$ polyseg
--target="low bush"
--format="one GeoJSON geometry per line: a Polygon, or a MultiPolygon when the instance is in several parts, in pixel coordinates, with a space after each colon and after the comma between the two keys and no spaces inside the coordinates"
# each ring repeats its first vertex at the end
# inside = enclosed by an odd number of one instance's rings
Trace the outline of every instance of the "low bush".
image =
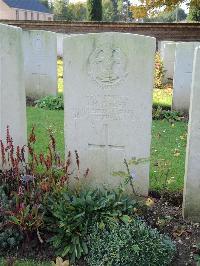
{"type": "Polygon", "coordinates": [[[96,189],[84,189],[80,191],[67,189],[61,193],[59,199],[55,200],[53,197],[48,205],[52,207],[50,211],[53,218],[49,219],[50,223],[48,226],[52,231],[55,236],[51,240],[57,251],[57,255],[64,257],[68,254],[72,262],[88,253],[87,241],[86,240],[88,233],[88,228],[97,223],[100,228],[104,228],[108,224],[114,224],[118,221],[129,221],[129,215],[134,215],[134,209],[138,208],[138,203],[130,197],[123,194],[122,190],[111,191],[96,189]]]}
{"type": "Polygon", "coordinates": [[[135,219],[128,223],[122,224],[124,223],[111,224],[113,225],[108,224],[105,228],[101,229],[97,225],[93,225],[90,231],[88,239],[88,251],[87,262],[89,266],[103,265],[106,266],[139,266],[148,266],[146,265],[160,266],[169,265],[175,253],[175,246],[173,242],[166,236],[159,234],[157,230],[149,228],[146,224],[139,220],[135,219]]]}
{"type": "Polygon", "coordinates": [[[160,55],[157,51],[155,58],[155,63],[154,80],[154,89],[162,89],[164,88],[163,84],[164,74],[164,68],[162,60],[160,55]]]}
{"type": "Polygon", "coordinates": [[[41,108],[52,110],[64,110],[64,104],[63,95],[59,95],[61,96],[47,96],[36,101],[35,102],[35,106],[41,108]]]}
{"type": "Polygon", "coordinates": [[[166,110],[159,106],[155,107],[153,109],[152,115],[154,120],[161,120],[165,119],[170,122],[180,121],[184,118],[183,113],[176,111],[166,110]]]}
{"type": "Polygon", "coordinates": [[[146,159],[139,159],[133,158],[128,163],[125,159],[126,172],[121,171],[113,174],[122,177],[124,181],[120,187],[114,190],[109,190],[105,188],[99,189],[84,186],[84,181],[87,177],[89,169],[80,177],[80,164],[78,152],[75,150],[75,163],[72,163],[70,151],[65,161],[60,157],[56,149],[56,141],[53,135],[49,131],[49,144],[44,153],[37,154],[34,149],[37,139],[33,127],[27,145],[23,147],[14,147],[13,142],[8,129],[5,143],[0,139],[1,170],[0,175],[0,247],[2,251],[11,249],[23,251],[26,247],[31,250],[32,243],[41,245],[47,240],[53,245],[59,256],[70,258],[70,264],[87,255],[89,265],[104,265],[149,265],[143,263],[145,257],[153,265],[166,265],[173,253],[174,247],[168,238],[160,235],[156,231],[149,228],[141,222],[132,220],[142,214],[145,209],[143,200],[136,196],[134,186],[135,173],[129,170],[129,164],[137,164],[146,162],[146,159]],[[132,189],[132,195],[126,195],[124,185],[129,185],[132,189]]]}
{"type": "Polygon", "coordinates": [[[76,180],[79,166],[79,160],[78,153],[75,151],[76,157],[77,169],[74,169],[73,174],[69,168],[71,164],[71,153],[69,153],[66,161],[61,159],[56,150],[56,141],[50,131],[49,134],[49,145],[45,153],[36,154],[35,149],[36,137],[34,127],[29,137],[28,146],[14,148],[12,139],[9,132],[9,128],[7,128],[6,144],[0,139],[1,167],[2,169],[0,173],[0,220],[1,226],[0,231],[0,236],[3,240],[8,236],[9,242],[5,241],[5,247],[9,245],[11,246],[20,244],[19,243],[18,239],[22,240],[23,244],[37,239],[40,243],[44,243],[39,232],[45,230],[44,216],[46,215],[48,199],[52,194],[61,192],[64,187],[68,187],[69,180],[73,176],[76,180]],[[2,233],[1,230],[7,230],[7,234],[2,233]],[[29,157],[29,163],[27,163],[26,157],[29,157]],[[18,232],[15,238],[14,235],[16,231],[18,232]],[[19,232],[20,237],[17,236],[19,232]]]}

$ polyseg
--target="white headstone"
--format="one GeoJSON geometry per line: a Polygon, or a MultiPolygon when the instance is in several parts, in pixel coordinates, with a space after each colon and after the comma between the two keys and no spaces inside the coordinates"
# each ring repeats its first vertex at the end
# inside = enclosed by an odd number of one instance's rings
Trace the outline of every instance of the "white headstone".
{"type": "Polygon", "coordinates": [[[63,57],[63,42],[65,34],[59,33],[57,33],[57,56],[59,57],[63,57]]]}
{"type": "Polygon", "coordinates": [[[200,106],[199,102],[200,96],[200,47],[196,48],[195,55],[193,77],[191,94],[190,109],[190,116],[189,121],[188,136],[186,158],[185,181],[184,198],[183,213],[185,218],[190,218],[195,221],[200,222],[200,106]]]}
{"type": "Polygon", "coordinates": [[[165,74],[164,82],[168,82],[173,80],[174,73],[174,69],[175,55],[176,43],[174,42],[164,42],[162,45],[161,53],[161,57],[163,61],[163,63],[165,74]]]}
{"type": "Polygon", "coordinates": [[[193,64],[194,54],[195,48],[199,46],[200,44],[199,42],[189,42],[187,43],[179,43],[176,45],[175,62],[174,70],[173,95],[173,109],[175,110],[188,112],[189,110],[190,100],[191,86],[192,78],[193,64]]]}
{"type": "MultiPolygon", "coordinates": [[[[90,34],[71,36],[64,39],[64,78],[65,122],[65,131],[66,151],[72,151],[77,150],[80,156],[81,170],[85,169],[89,166],[91,180],[92,184],[96,185],[105,183],[114,186],[123,180],[112,176],[112,172],[124,170],[123,162],[124,158],[129,159],[133,157],[140,158],[149,158],[151,138],[153,73],[156,42],[154,38],[137,35],[120,33],[97,33],[95,34],[90,34]]],[[[134,181],[137,192],[143,195],[147,195],[149,179],[149,162],[142,165],[132,166],[136,172],[134,181]]]]}
{"type": "Polygon", "coordinates": [[[32,30],[30,31],[24,31],[23,34],[24,58],[25,62],[25,79],[26,95],[33,98],[38,98],[49,95],[57,95],[57,42],[56,33],[45,31],[32,30]]]}
{"type": "Polygon", "coordinates": [[[160,52],[161,56],[162,56],[164,49],[165,44],[168,43],[175,43],[172,41],[167,40],[165,41],[158,42],[158,49],[160,52]]]}
{"type": "Polygon", "coordinates": [[[24,76],[24,72],[22,42],[22,29],[1,24],[0,25],[0,139],[6,142],[6,129],[9,125],[10,134],[13,139],[14,147],[21,146],[21,147],[26,144],[27,137],[26,122],[26,108],[25,95],[24,76]]]}

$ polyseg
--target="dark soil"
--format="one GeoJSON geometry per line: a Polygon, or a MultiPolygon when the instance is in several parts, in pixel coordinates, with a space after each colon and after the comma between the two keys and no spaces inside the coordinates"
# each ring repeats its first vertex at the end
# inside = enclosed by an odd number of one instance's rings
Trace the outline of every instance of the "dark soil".
{"type": "MultiPolygon", "coordinates": [[[[200,244],[200,223],[193,223],[189,221],[183,219],[182,214],[182,193],[174,193],[176,194],[168,193],[164,193],[162,197],[158,194],[156,194],[156,198],[153,198],[155,203],[148,212],[145,219],[150,226],[158,229],[162,233],[169,235],[175,242],[177,247],[177,253],[172,264],[170,264],[174,266],[191,265],[197,265],[194,259],[200,257],[200,250],[197,245],[200,244]]],[[[151,196],[155,196],[155,192],[151,192],[151,196]]]]}
{"type": "MultiPolygon", "coordinates": [[[[183,219],[182,214],[182,193],[170,193],[166,192],[161,195],[157,192],[151,191],[150,196],[154,203],[149,209],[144,217],[145,220],[151,227],[156,228],[162,233],[169,235],[175,243],[177,248],[177,252],[173,262],[172,262],[171,266],[181,266],[188,265],[193,266],[197,265],[195,259],[199,257],[200,262],[200,246],[198,249],[198,244],[200,244],[200,223],[193,223],[189,221],[183,219]]],[[[21,250],[15,251],[14,250],[15,254],[0,254],[0,256],[7,258],[12,257],[32,259],[40,261],[48,261],[55,260],[55,254],[53,249],[46,244],[40,244],[38,241],[34,243],[35,242],[30,241],[30,243],[23,247],[21,250]]],[[[86,263],[81,259],[77,264],[77,266],[86,266],[86,263]]],[[[43,240],[47,240],[48,236],[42,236],[43,240]]]]}
{"type": "Polygon", "coordinates": [[[36,99],[30,97],[26,97],[26,105],[29,106],[35,106],[35,101],[36,99]]]}

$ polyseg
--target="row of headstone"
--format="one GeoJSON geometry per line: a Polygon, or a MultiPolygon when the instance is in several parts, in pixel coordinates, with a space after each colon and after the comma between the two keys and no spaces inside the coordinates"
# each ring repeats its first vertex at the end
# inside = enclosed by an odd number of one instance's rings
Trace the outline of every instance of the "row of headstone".
{"type": "MultiPolygon", "coordinates": [[[[9,26],[0,24],[0,138],[5,142],[7,138],[7,134],[6,130],[8,125],[11,137],[12,135],[13,142],[15,146],[23,146],[26,142],[27,137],[26,124],[26,114],[25,91],[23,58],[22,39],[22,30],[19,28],[9,26]]],[[[1,159],[2,152],[0,154],[0,167],[2,163],[1,159]]]]}
{"type": "Polygon", "coordinates": [[[188,112],[189,111],[190,99],[191,89],[192,79],[193,65],[195,48],[199,46],[200,44],[200,43],[196,42],[187,42],[183,43],[180,43],[176,44],[176,51],[174,68],[175,70],[174,74],[173,89],[173,104],[172,106],[174,110],[180,111],[184,111],[188,112]]]}
{"type": "MultiPolygon", "coordinates": [[[[90,168],[89,179],[93,185],[105,184],[115,187],[122,179],[113,177],[111,173],[126,169],[123,163],[124,157],[128,160],[132,158],[149,158],[150,154],[152,111],[152,96],[154,61],[154,55],[156,43],[155,38],[130,34],[118,33],[102,33],[72,36],[64,39],[64,79],[65,93],[64,97],[65,105],[65,130],[66,152],[78,150],[81,159],[80,169],[81,173],[88,167],[90,168]]],[[[15,146],[26,144],[25,86],[24,80],[23,53],[23,37],[21,29],[0,24],[0,98],[1,102],[0,123],[0,137],[5,140],[6,127],[9,126],[15,146]]],[[[200,169],[199,165],[200,153],[200,118],[200,110],[198,100],[200,96],[200,48],[196,51],[193,77],[189,133],[188,140],[184,206],[184,216],[199,220],[200,200],[199,192],[200,188],[200,169]]],[[[145,160],[144,164],[130,166],[130,170],[136,191],[142,195],[148,195],[149,179],[149,162],[145,160]]],[[[37,42],[38,34],[33,44],[41,49],[41,43],[37,42]]]]}
{"type": "Polygon", "coordinates": [[[199,42],[181,42],[177,43],[170,41],[163,41],[160,45],[160,51],[161,57],[163,61],[164,71],[164,82],[168,82],[173,80],[173,98],[172,109],[179,111],[183,111],[188,112],[189,110],[192,79],[193,66],[194,54],[195,48],[199,46],[200,44],[199,42]]]}
{"type": "Polygon", "coordinates": [[[163,63],[164,71],[164,78],[163,82],[165,83],[170,82],[173,80],[174,74],[174,66],[175,58],[176,42],[170,41],[162,41],[159,46],[160,55],[163,63]]]}
{"type": "Polygon", "coordinates": [[[185,179],[184,197],[183,212],[185,218],[189,218],[197,222],[200,222],[200,103],[199,105],[200,99],[200,46],[195,51],[195,57],[193,66],[192,83],[191,90],[190,107],[190,111],[188,132],[187,147],[186,156],[185,179]]]}
{"type": "Polygon", "coordinates": [[[24,62],[25,84],[26,92],[26,96],[37,99],[45,96],[57,94],[57,38],[56,33],[51,32],[47,31],[32,30],[30,31],[23,31],[23,40],[24,62]]]}

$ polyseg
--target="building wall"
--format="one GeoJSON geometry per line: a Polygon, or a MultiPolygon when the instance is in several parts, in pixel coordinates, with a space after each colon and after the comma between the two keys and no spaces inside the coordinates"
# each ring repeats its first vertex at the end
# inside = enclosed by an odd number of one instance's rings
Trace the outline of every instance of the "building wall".
{"type": "Polygon", "coordinates": [[[200,42],[200,23],[126,23],[92,22],[77,22],[55,21],[51,21],[47,23],[42,21],[23,21],[9,20],[11,21],[0,20],[0,23],[6,23],[6,24],[20,27],[25,30],[44,30],[51,31],[59,33],[72,34],[82,34],[92,32],[123,32],[143,35],[155,37],[159,41],[165,40],[178,42],[181,41],[195,41],[200,42]]]}
{"type": "Polygon", "coordinates": [[[0,1],[0,19],[9,19],[14,20],[16,19],[16,15],[15,10],[14,10],[9,7],[1,0],[0,1]]]}
{"type": "Polygon", "coordinates": [[[11,8],[6,5],[2,0],[0,0],[0,19],[17,20],[40,20],[44,21],[53,20],[53,14],[49,14],[37,12],[38,11],[33,11],[18,9],[11,8]]]}

